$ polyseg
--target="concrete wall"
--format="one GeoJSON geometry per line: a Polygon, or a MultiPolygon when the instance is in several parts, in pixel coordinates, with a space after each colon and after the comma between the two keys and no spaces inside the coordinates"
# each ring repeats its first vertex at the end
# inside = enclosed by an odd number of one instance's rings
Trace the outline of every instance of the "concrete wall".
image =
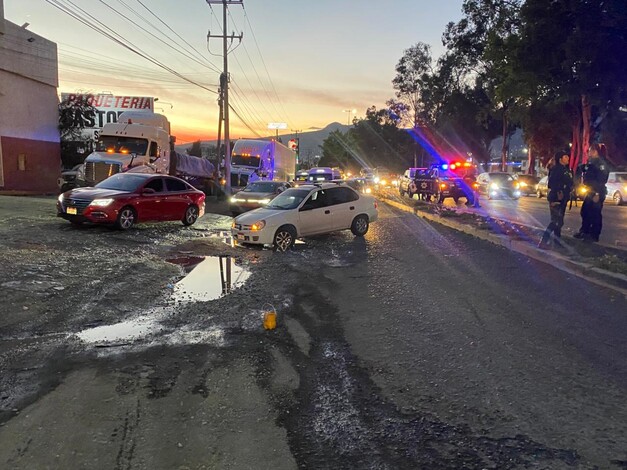
{"type": "Polygon", "coordinates": [[[56,179],[61,169],[58,124],[58,68],[56,44],[10,22],[4,19],[4,34],[0,33],[0,146],[0,189],[10,190],[48,192],[56,189],[56,179]]]}

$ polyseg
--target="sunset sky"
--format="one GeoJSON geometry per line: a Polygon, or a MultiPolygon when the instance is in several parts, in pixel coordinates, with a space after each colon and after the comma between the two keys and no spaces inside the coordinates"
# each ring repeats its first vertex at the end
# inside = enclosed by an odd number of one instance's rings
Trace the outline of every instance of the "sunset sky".
{"type": "MultiPolygon", "coordinates": [[[[314,0],[245,0],[243,5],[230,5],[228,33],[243,33],[243,42],[235,41],[229,59],[231,103],[241,118],[231,113],[231,138],[265,136],[274,132],[266,130],[269,122],[287,122],[287,133],[322,127],[334,121],[345,123],[352,114],[345,111],[355,109],[357,117],[363,116],[368,106],[382,107],[394,94],[391,82],[396,64],[405,50],[420,41],[430,44],[435,58],[443,51],[441,36],[446,23],[460,19],[462,0],[314,0]]],[[[19,25],[28,22],[31,31],[57,43],[59,55],[60,92],[110,92],[116,95],[152,96],[159,98],[155,110],[168,116],[179,143],[216,137],[218,120],[217,91],[222,62],[222,39],[207,39],[208,31],[213,35],[222,34],[222,5],[209,5],[202,0],[4,0],[5,18],[19,25]],[[64,6],[97,24],[120,42],[139,51],[145,56],[175,71],[193,83],[176,76],[108,38],[52,5],[64,6]]]]}

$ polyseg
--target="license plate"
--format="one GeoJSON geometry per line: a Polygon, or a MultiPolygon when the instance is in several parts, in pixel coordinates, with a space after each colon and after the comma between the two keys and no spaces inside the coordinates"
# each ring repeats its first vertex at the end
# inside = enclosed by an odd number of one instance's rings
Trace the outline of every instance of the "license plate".
{"type": "Polygon", "coordinates": [[[71,207],[67,207],[66,209],[66,213],[70,215],[77,215],[77,208],[71,207]]]}
{"type": "Polygon", "coordinates": [[[245,239],[245,235],[240,233],[241,234],[237,234],[237,239],[239,240],[243,240],[245,239]]]}

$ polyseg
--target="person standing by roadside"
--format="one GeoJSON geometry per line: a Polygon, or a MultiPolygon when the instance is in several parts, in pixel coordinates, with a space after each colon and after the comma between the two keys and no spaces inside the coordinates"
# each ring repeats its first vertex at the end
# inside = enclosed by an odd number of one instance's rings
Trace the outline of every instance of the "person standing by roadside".
{"type": "Polygon", "coordinates": [[[569,167],[569,156],[566,152],[560,151],[555,154],[554,161],[554,165],[549,169],[548,184],[549,191],[547,197],[549,205],[551,220],[544,233],[538,247],[542,249],[547,249],[551,247],[550,239],[553,232],[554,237],[553,242],[556,247],[561,247],[561,229],[564,223],[564,217],[567,204],[569,199],[573,184],[573,177],[569,167]]]}
{"type": "Polygon", "coordinates": [[[609,176],[609,170],[605,160],[606,154],[606,148],[604,144],[595,143],[590,146],[589,153],[589,160],[584,169],[583,178],[583,184],[586,186],[587,190],[581,210],[582,225],[578,233],[574,235],[575,238],[598,242],[602,228],[602,213],[603,203],[607,194],[606,184],[609,176]]]}

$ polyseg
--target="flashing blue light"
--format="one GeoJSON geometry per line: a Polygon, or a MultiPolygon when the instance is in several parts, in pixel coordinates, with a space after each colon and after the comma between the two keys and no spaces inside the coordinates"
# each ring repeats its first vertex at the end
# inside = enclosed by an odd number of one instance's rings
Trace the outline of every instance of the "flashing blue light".
{"type": "Polygon", "coordinates": [[[442,170],[447,170],[448,168],[448,164],[442,164],[441,166],[442,170]]]}

